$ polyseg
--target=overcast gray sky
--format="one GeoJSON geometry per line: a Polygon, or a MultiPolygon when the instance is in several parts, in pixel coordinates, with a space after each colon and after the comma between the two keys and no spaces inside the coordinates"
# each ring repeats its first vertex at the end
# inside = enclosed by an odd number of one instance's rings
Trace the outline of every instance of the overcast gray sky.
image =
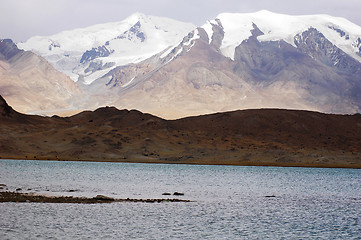
{"type": "Polygon", "coordinates": [[[214,19],[219,13],[226,12],[253,12],[264,9],[279,13],[292,14],[328,14],[340,17],[344,17],[361,26],[361,0],[246,0],[0,0],[0,38],[11,38],[15,41],[24,41],[33,36],[38,35],[49,35],[57,33],[61,31],[103,23],[123,20],[134,12],[141,12],[150,15],[167,17],[186,22],[191,22],[197,25],[201,25],[207,20],[214,19]]]}

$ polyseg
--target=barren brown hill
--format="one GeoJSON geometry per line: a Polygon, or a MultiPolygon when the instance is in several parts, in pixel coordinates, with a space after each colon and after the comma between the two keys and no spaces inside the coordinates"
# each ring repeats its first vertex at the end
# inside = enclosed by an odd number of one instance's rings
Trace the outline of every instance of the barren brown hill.
{"type": "Polygon", "coordinates": [[[248,110],[212,114],[169,121],[134,110],[121,110],[111,107],[100,108],[92,112],[88,111],[66,118],[56,117],[45,117],[25,115],[17,112],[7,105],[4,99],[0,97],[0,158],[29,159],[103,161],[136,162],[169,163],[252,165],[279,166],[340,167],[361,168],[361,115],[334,115],[305,111],[270,109],[248,110]]]}

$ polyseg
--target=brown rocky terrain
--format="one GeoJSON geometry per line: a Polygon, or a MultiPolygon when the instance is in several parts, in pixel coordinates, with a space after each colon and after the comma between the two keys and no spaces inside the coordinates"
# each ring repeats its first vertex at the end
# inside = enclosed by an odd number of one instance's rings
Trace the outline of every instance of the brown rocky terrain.
{"type": "Polygon", "coordinates": [[[283,166],[334,167],[361,168],[361,115],[335,115],[306,111],[271,109],[245,110],[212,114],[175,120],[165,120],[149,114],[145,114],[135,110],[119,110],[113,107],[100,108],[94,111],[86,111],[70,117],[61,118],[57,116],[49,117],[22,114],[14,111],[1,96],[0,101],[0,158],[24,159],[99,161],[200,164],[209,164],[283,166]]]}

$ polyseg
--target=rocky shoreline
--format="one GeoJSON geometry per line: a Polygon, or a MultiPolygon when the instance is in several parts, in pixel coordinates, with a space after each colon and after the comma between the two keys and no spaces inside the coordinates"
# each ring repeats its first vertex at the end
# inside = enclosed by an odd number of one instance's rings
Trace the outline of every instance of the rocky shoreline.
{"type": "Polygon", "coordinates": [[[37,194],[28,193],[12,192],[7,191],[3,192],[0,192],[0,202],[9,202],[28,203],[32,202],[41,203],[63,203],[86,204],[108,203],[121,202],[129,202],[140,203],[138,202],[147,203],[157,203],[178,202],[192,202],[191,200],[175,199],[132,199],[128,198],[124,199],[118,199],[100,195],[90,198],[84,197],[62,196],[58,197],[54,196],[36,195],[37,194]]]}

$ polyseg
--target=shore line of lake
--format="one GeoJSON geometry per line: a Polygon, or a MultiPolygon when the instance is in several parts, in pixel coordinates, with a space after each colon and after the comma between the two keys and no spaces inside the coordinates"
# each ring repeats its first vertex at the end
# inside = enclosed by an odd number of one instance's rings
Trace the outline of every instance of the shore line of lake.
{"type": "Polygon", "coordinates": [[[90,198],[86,197],[60,196],[48,196],[29,193],[14,192],[7,191],[3,192],[0,192],[0,202],[9,202],[28,203],[32,202],[41,203],[63,203],[86,204],[108,203],[121,202],[146,203],[156,203],[179,202],[192,202],[191,200],[175,199],[162,199],[164,198],[156,199],[133,199],[129,198],[123,199],[112,198],[107,196],[102,195],[98,195],[94,197],[90,198]]]}
{"type": "Polygon", "coordinates": [[[99,159],[95,160],[91,159],[61,159],[45,158],[27,159],[20,156],[0,156],[0,160],[17,160],[44,161],[85,162],[97,162],[120,163],[138,163],[161,164],[175,164],[198,165],[209,165],[232,166],[251,166],[274,167],[291,167],[314,168],[336,168],[357,169],[361,169],[361,163],[359,164],[326,163],[324,162],[317,163],[291,162],[274,162],[266,161],[268,162],[256,161],[243,161],[221,160],[217,160],[213,159],[207,160],[203,159],[199,160],[192,160],[170,159],[172,160],[164,159],[164,160],[148,158],[121,159],[117,160],[111,159],[99,159]]]}

